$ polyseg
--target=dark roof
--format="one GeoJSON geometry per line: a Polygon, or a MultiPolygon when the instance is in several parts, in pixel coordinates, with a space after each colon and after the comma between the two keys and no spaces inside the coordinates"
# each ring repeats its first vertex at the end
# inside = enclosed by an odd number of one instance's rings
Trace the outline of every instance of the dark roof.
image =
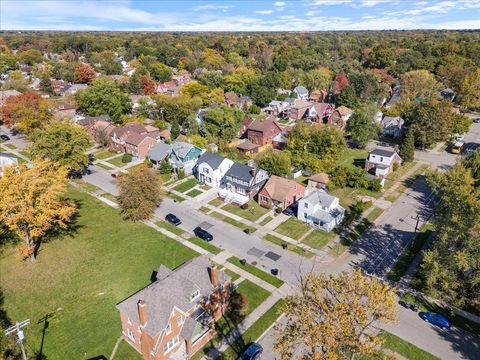
{"type": "Polygon", "coordinates": [[[394,155],[395,153],[394,151],[390,150],[386,150],[375,148],[370,154],[387,157],[390,157],[394,155]]]}
{"type": "Polygon", "coordinates": [[[148,152],[148,158],[156,162],[161,161],[169,154],[172,148],[172,146],[168,144],[164,143],[156,143],[148,152]]]}
{"type": "Polygon", "coordinates": [[[220,165],[225,159],[225,158],[217,154],[208,152],[204,152],[199,158],[198,157],[197,164],[206,163],[214,170],[218,168],[220,165]]]}
{"type": "Polygon", "coordinates": [[[269,130],[273,130],[274,128],[278,128],[278,132],[280,132],[280,129],[275,120],[269,119],[271,120],[266,120],[262,121],[256,120],[249,124],[247,131],[248,130],[258,131],[263,133],[269,130]]]}
{"type": "Polygon", "coordinates": [[[251,142],[247,140],[242,142],[237,145],[237,149],[249,151],[256,149],[260,147],[260,145],[256,144],[254,144],[251,142]]]}
{"type": "Polygon", "coordinates": [[[253,168],[247,165],[235,162],[230,169],[226,172],[225,176],[230,176],[244,180],[250,183],[250,182],[252,178],[253,177],[251,172],[253,168]]]}

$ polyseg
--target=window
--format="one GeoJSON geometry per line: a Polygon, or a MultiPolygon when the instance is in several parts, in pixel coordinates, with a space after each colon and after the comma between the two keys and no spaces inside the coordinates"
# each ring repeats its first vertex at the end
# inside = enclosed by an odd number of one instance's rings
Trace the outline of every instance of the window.
{"type": "Polygon", "coordinates": [[[131,328],[127,328],[127,337],[133,342],[135,342],[134,334],[133,333],[130,329],[131,328]]]}
{"type": "Polygon", "coordinates": [[[308,215],[305,211],[304,216],[304,218],[307,219],[308,215]]]}
{"type": "Polygon", "coordinates": [[[171,326],[169,322],[165,328],[165,330],[167,334],[171,332],[171,326]]]}
{"type": "Polygon", "coordinates": [[[308,203],[305,203],[305,208],[308,208],[308,203]]]}
{"type": "Polygon", "coordinates": [[[212,178],[208,177],[206,179],[208,183],[212,183],[212,178]]]}
{"type": "Polygon", "coordinates": [[[176,337],[167,342],[164,346],[164,353],[166,353],[173,349],[178,343],[179,342],[179,338],[177,335],[176,337]]]}
{"type": "Polygon", "coordinates": [[[268,203],[269,202],[269,198],[266,196],[262,195],[261,198],[262,202],[268,203]]]}
{"type": "Polygon", "coordinates": [[[203,170],[204,170],[204,173],[208,174],[209,173],[209,169],[205,167],[203,170]]]}
{"type": "Polygon", "coordinates": [[[195,300],[200,294],[200,292],[201,291],[197,290],[196,291],[192,293],[191,297],[191,301],[195,300]]]}
{"type": "Polygon", "coordinates": [[[383,162],[383,157],[380,157],[380,162],[383,162]]]}
{"type": "Polygon", "coordinates": [[[241,188],[236,188],[237,193],[244,194],[245,196],[246,192],[245,189],[241,188]]]}
{"type": "Polygon", "coordinates": [[[177,324],[180,325],[183,323],[183,316],[181,315],[177,317],[177,324]]]}

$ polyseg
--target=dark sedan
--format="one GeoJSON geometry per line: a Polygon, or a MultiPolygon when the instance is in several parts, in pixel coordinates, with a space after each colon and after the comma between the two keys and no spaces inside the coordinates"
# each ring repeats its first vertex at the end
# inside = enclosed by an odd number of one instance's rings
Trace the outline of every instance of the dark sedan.
{"type": "Polygon", "coordinates": [[[178,226],[182,223],[181,221],[178,217],[171,213],[170,213],[165,216],[165,220],[170,223],[176,225],[174,226],[178,226]]]}
{"type": "Polygon", "coordinates": [[[0,137],[0,139],[6,141],[10,140],[10,137],[9,136],[5,134],[1,134],[0,137]]]}
{"type": "Polygon", "coordinates": [[[240,360],[259,360],[261,357],[262,352],[263,354],[263,348],[260,344],[256,343],[251,343],[248,347],[242,354],[239,359],[240,360]]]}
{"type": "Polygon", "coordinates": [[[444,316],[440,314],[431,312],[422,312],[418,314],[423,320],[439,327],[443,329],[449,329],[450,327],[450,323],[448,319],[444,316]]]}
{"type": "Polygon", "coordinates": [[[193,231],[195,235],[195,236],[208,242],[213,240],[213,236],[207,231],[203,229],[200,227],[196,227],[193,231]]]}

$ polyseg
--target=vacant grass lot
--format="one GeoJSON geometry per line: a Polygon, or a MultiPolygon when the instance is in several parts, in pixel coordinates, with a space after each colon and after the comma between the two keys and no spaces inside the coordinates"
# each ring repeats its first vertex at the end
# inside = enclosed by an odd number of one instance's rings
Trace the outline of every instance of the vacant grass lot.
{"type": "Polygon", "coordinates": [[[328,232],[329,233],[319,230],[315,230],[312,232],[302,240],[302,244],[303,243],[313,248],[317,249],[321,249],[331,241],[336,235],[336,233],[332,231],[328,232]]]}
{"type": "Polygon", "coordinates": [[[189,190],[195,186],[197,185],[197,181],[195,178],[191,178],[173,187],[173,190],[183,193],[187,192],[189,190]]]}
{"type": "Polygon", "coordinates": [[[289,217],[289,219],[284,222],[277,227],[275,231],[281,234],[289,237],[293,239],[298,240],[309,230],[311,229],[310,226],[294,217],[289,217]]]}
{"type": "Polygon", "coordinates": [[[271,234],[265,234],[264,239],[273,243],[277,245],[281,246],[284,244],[288,244],[288,245],[287,249],[298,254],[299,255],[309,258],[313,257],[315,254],[302,248],[302,247],[289,243],[287,243],[283,240],[271,234]]]}
{"type": "Polygon", "coordinates": [[[0,255],[1,284],[4,295],[4,307],[9,318],[13,321],[30,319],[31,323],[28,327],[26,347],[29,354],[34,354],[40,347],[45,315],[51,314],[48,327],[44,333],[43,353],[51,360],[62,359],[81,359],[99,356],[109,357],[116,340],[121,334],[119,315],[115,307],[117,303],[148,284],[153,271],[163,264],[169,268],[173,268],[194,257],[197,253],[143,224],[123,221],[116,210],[77,190],[71,189],[69,195],[78,203],[79,213],[70,235],[65,235],[42,245],[36,264],[17,259],[15,249],[7,248],[0,255]]]}
{"type": "Polygon", "coordinates": [[[284,282],[276,277],[260,269],[255,266],[248,263],[244,265],[240,264],[240,259],[234,256],[233,256],[229,258],[228,257],[227,261],[246,271],[278,288],[282,286],[284,282]]]}
{"type": "Polygon", "coordinates": [[[252,222],[254,222],[260,218],[260,217],[269,212],[269,209],[262,207],[254,201],[249,201],[247,209],[243,209],[239,206],[234,204],[227,204],[221,208],[224,210],[241,217],[252,222]]]}
{"type": "Polygon", "coordinates": [[[351,168],[359,167],[363,168],[365,163],[365,159],[368,157],[368,153],[366,150],[360,149],[353,149],[349,148],[343,152],[339,160],[338,159],[338,164],[341,165],[351,168]]]}
{"type": "Polygon", "coordinates": [[[351,205],[356,201],[363,197],[368,196],[377,199],[383,194],[380,192],[375,192],[367,189],[357,188],[357,189],[349,187],[345,187],[343,188],[338,188],[333,190],[328,193],[339,198],[340,199],[340,203],[343,207],[347,208],[351,205]]]}

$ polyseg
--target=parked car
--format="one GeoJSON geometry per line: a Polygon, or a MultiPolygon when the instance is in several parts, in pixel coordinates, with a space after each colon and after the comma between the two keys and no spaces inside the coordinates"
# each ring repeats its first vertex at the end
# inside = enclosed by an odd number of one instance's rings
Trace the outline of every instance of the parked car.
{"type": "Polygon", "coordinates": [[[12,128],[10,132],[12,136],[16,136],[18,133],[18,131],[14,128],[12,128]]]}
{"type": "Polygon", "coordinates": [[[444,316],[440,314],[431,312],[422,312],[418,314],[420,315],[420,317],[425,321],[437,326],[443,329],[449,329],[450,327],[450,323],[448,319],[444,316]]]}
{"type": "Polygon", "coordinates": [[[460,142],[464,142],[464,137],[463,135],[459,135],[457,136],[456,137],[456,141],[460,142]]]}
{"type": "Polygon", "coordinates": [[[82,171],[75,170],[71,170],[68,175],[69,178],[74,179],[81,179],[83,175],[82,172],[82,171]]]}
{"type": "Polygon", "coordinates": [[[111,175],[113,178],[117,178],[117,174],[113,173],[111,175]]]}
{"type": "Polygon", "coordinates": [[[203,229],[200,227],[196,227],[193,231],[195,235],[196,236],[208,242],[213,240],[213,236],[207,231],[203,229]]]}
{"type": "Polygon", "coordinates": [[[182,223],[180,219],[178,217],[171,213],[170,213],[165,216],[165,220],[169,222],[170,223],[174,224],[176,226],[180,225],[182,223]]]}
{"type": "Polygon", "coordinates": [[[283,214],[287,215],[288,216],[296,216],[298,208],[298,203],[294,203],[283,210],[283,214]]]}
{"type": "Polygon", "coordinates": [[[1,134],[0,136],[0,140],[1,138],[2,140],[6,141],[10,140],[10,137],[9,136],[5,134],[1,134]]]}
{"type": "Polygon", "coordinates": [[[260,344],[256,343],[251,343],[248,347],[242,354],[239,359],[240,360],[259,360],[261,357],[262,352],[263,354],[263,348],[260,344]]]}
{"type": "Polygon", "coordinates": [[[476,118],[474,120],[475,123],[480,123],[480,117],[476,118]]]}

